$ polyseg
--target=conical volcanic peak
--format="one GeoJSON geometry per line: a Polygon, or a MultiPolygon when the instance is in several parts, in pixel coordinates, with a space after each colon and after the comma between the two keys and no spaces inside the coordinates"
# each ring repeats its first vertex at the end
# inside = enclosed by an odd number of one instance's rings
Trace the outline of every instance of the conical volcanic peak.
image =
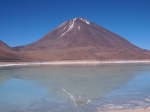
{"type": "Polygon", "coordinates": [[[70,23],[75,24],[85,24],[89,25],[90,23],[91,22],[87,20],[82,18],[75,18],[71,20],[70,19],[70,23]]]}
{"type": "Polygon", "coordinates": [[[64,33],[62,33],[61,37],[65,35],[72,30],[76,31],[76,32],[81,30],[82,27],[87,27],[85,26],[90,24],[90,22],[84,19],[80,18],[75,18],[73,19],[68,21],[63,23],[63,24],[58,27],[59,28],[61,29],[62,27],[64,29],[64,33]]]}
{"type": "Polygon", "coordinates": [[[89,25],[90,23],[91,22],[85,19],[79,18],[75,18],[71,20],[69,20],[63,23],[59,26],[56,28],[59,29],[63,28],[66,32],[65,31],[63,35],[62,33],[62,36],[65,35],[65,34],[73,29],[75,29],[75,28],[79,30],[81,29],[81,26],[86,24],[89,25]]]}
{"type": "Polygon", "coordinates": [[[26,46],[21,47],[22,50],[31,50],[50,49],[66,49],[80,47],[95,47],[103,49],[103,48],[108,49],[106,48],[124,49],[136,49],[138,48],[126,40],[119,36],[109,31],[104,28],[93,23],[85,19],[81,18],[75,18],[71,20],[69,20],[67,21],[62,24],[49,33],[45,36],[39,40],[26,46]]]}
{"type": "MultiPolygon", "coordinates": [[[[0,49],[0,60],[5,61],[3,60],[10,61],[52,61],[57,60],[61,61],[68,60],[97,60],[101,61],[108,60],[141,60],[150,59],[150,52],[137,47],[125,39],[114,33],[94,23],[82,18],[74,18],[63,23],[50,32],[42,38],[39,40],[33,43],[24,46],[20,46],[15,48],[14,47],[12,52],[12,50],[0,49]]],[[[7,46],[7,45],[0,41],[0,48],[8,47],[7,46]]]]}

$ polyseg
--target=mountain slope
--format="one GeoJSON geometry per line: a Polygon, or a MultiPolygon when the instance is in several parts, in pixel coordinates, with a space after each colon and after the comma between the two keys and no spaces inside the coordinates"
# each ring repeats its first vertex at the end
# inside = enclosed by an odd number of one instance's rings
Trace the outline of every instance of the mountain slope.
{"type": "Polygon", "coordinates": [[[25,57],[26,56],[22,53],[20,53],[13,48],[10,47],[6,44],[0,40],[0,62],[12,62],[25,61],[29,61],[29,58],[25,57]]]}
{"type": "Polygon", "coordinates": [[[11,53],[11,48],[6,44],[2,41],[0,39],[0,61],[8,61],[13,60],[14,62],[14,59],[13,56],[14,58],[13,53],[11,53]]]}
{"type": "Polygon", "coordinates": [[[64,22],[64,23],[45,36],[41,39],[36,42],[32,43],[29,45],[23,47],[23,50],[29,50],[50,49],[65,49],[79,47],[85,47],[90,46],[100,48],[105,48],[130,49],[138,49],[137,47],[130,43],[128,41],[121,37],[99,26],[84,19],[80,18],[75,18],[75,19],[64,22]]]}
{"type": "Polygon", "coordinates": [[[116,34],[110,31],[87,20],[80,18],[75,18],[65,22],[50,32],[45,36],[39,40],[30,44],[13,48],[15,55],[19,57],[19,60],[24,61],[47,61],[62,60],[60,61],[67,60],[102,60],[100,61],[109,60],[143,60],[150,59],[150,52],[146,50],[144,50],[130,43],[130,42],[116,34]]]}
{"type": "Polygon", "coordinates": [[[10,49],[10,47],[2,41],[0,39],[0,49],[10,49]]]}
{"type": "Polygon", "coordinates": [[[43,61],[62,60],[137,60],[150,59],[150,56],[148,51],[139,48],[132,44],[128,41],[118,35],[113,33],[110,31],[87,20],[80,18],[75,18],[65,22],[56,28],[45,36],[39,40],[35,42],[28,45],[17,47],[20,51],[25,52],[29,58],[33,61],[43,61]]]}

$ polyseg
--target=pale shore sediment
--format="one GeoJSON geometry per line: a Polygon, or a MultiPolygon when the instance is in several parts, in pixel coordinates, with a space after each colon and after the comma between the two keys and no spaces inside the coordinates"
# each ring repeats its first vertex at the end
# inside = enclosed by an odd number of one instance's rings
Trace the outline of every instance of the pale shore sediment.
{"type": "MultiPolygon", "coordinates": [[[[150,107],[146,107],[148,108],[143,108],[135,109],[123,110],[110,111],[104,111],[107,112],[150,112],[150,107]]],[[[101,111],[100,110],[100,112],[101,112],[101,111]]],[[[103,112],[103,111],[102,110],[102,112],[103,112]]]]}
{"type": "Polygon", "coordinates": [[[136,64],[140,63],[147,64],[149,63],[150,65],[150,60],[143,60],[139,61],[135,60],[131,61],[94,61],[96,60],[86,61],[79,60],[75,61],[58,61],[42,62],[0,62],[0,67],[4,67],[15,66],[29,66],[44,65],[91,65],[106,64],[123,64],[134,63],[132,64],[136,63],[134,64],[138,63],[136,64]]]}

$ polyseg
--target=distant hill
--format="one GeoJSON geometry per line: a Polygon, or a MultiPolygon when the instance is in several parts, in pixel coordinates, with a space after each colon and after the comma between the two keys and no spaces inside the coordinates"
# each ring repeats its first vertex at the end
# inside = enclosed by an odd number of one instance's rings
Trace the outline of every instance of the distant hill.
{"type": "Polygon", "coordinates": [[[64,60],[115,60],[141,60],[150,59],[150,55],[149,51],[145,50],[142,49],[132,44],[128,41],[125,39],[114,33],[85,19],[81,18],[75,18],[65,22],[50,32],[45,36],[39,40],[28,45],[22,46],[17,47],[13,48],[13,52],[18,54],[17,55],[23,55],[23,57],[18,56],[21,61],[27,60],[30,61],[43,61],[64,60]]]}
{"type": "Polygon", "coordinates": [[[0,39],[0,49],[10,49],[10,47],[2,41],[0,39]]]}
{"type": "Polygon", "coordinates": [[[28,61],[29,57],[28,60],[23,54],[18,52],[19,51],[15,51],[17,50],[15,49],[11,47],[10,47],[2,41],[0,39],[0,62],[13,62],[24,61],[28,61]]]}

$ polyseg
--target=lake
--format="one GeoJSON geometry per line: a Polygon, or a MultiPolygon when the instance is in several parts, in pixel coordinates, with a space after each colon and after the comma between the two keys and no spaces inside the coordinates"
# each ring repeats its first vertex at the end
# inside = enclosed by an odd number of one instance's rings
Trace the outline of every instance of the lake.
{"type": "Polygon", "coordinates": [[[100,64],[102,65],[75,66],[71,65],[61,66],[45,66],[11,67],[1,67],[0,70],[0,112],[99,112],[109,110],[120,110],[125,109],[145,107],[150,106],[150,64],[100,64]]]}

